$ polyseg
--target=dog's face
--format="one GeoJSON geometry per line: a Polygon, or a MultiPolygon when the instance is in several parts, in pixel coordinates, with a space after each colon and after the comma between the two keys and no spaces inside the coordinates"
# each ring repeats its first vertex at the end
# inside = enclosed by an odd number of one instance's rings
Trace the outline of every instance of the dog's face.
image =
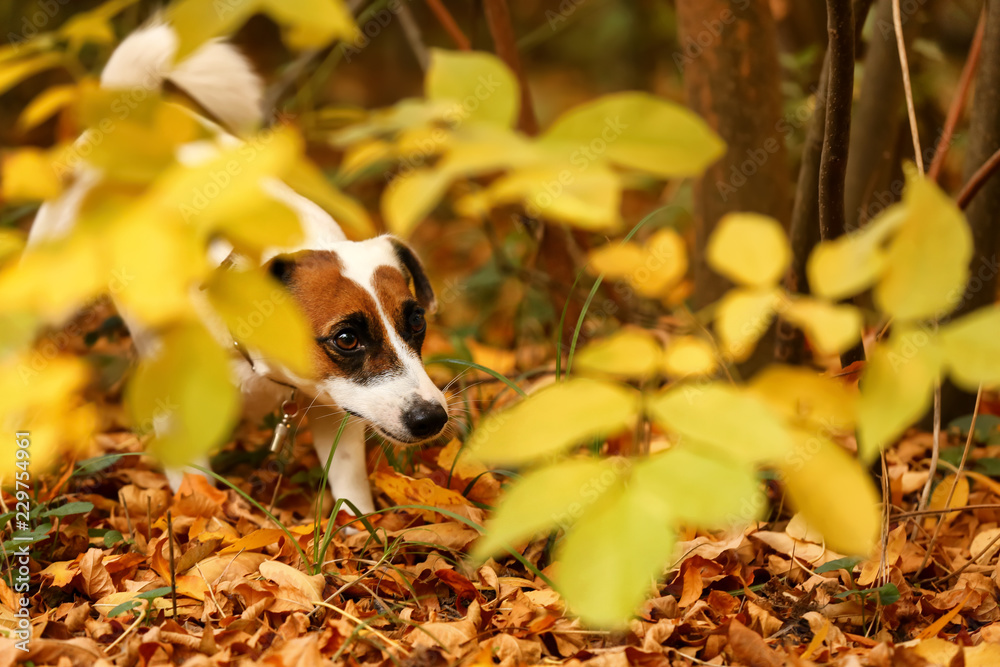
{"type": "Polygon", "coordinates": [[[317,388],[344,410],[368,420],[382,436],[401,444],[416,444],[439,435],[449,418],[444,396],[427,375],[420,356],[426,328],[425,313],[436,309],[433,292],[420,263],[408,246],[389,236],[358,242],[345,241],[334,245],[332,250],[301,252],[273,259],[270,266],[272,274],[287,285],[314,327],[317,388]]]}

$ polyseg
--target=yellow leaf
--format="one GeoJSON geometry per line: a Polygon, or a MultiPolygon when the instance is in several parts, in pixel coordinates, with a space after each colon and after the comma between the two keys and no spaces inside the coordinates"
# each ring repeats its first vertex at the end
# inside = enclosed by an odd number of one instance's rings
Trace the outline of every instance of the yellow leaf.
{"type": "Polygon", "coordinates": [[[566,530],[596,503],[600,503],[605,493],[620,484],[621,475],[628,470],[628,462],[621,458],[600,459],[584,458],[564,461],[529,472],[516,482],[504,495],[499,507],[488,524],[486,532],[476,545],[472,555],[475,560],[481,561],[508,548],[516,548],[522,542],[542,530],[552,526],[566,530]]]}
{"type": "Polygon", "coordinates": [[[242,272],[232,269],[219,269],[209,280],[206,291],[209,300],[216,312],[220,315],[235,339],[246,346],[252,357],[264,359],[268,365],[280,364],[299,377],[308,378],[312,376],[312,351],[315,343],[311,327],[287,290],[278,283],[256,270],[242,272]]]}
{"type": "Polygon", "coordinates": [[[23,233],[19,229],[3,228],[0,231],[0,265],[21,252],[24,248],[26,239],[23,233]]]}
{"type": "Polygon", "coordinates": [[[32,100],[19,116],[17,123],[18,128],[23,131],[29,130],[44,122],[59,110],[76,101],[80,90],[74,85],[56,85],[48,88],[32,100]]]}
{"type": "Polygon", "coordinates": [[[517,117],[520,101],[520,90],[516,77],[501,59],[489,53],[474,51],[458,51],[438,49],[431,49],[430,63],[425,76],[425,97],[432,101],[447,101],[453,104],[445,117],[455,123],[460,123],[466,120],[491,123],[506,128],[512,127],[517,117]]]}
{"type": "Polygon", "coordinates": [[[867,471],[840,447],[820,436],[812,435],[799,439],[792,455],[776,462],[792,503],[803,515],[810,527],[819,531],[824,537],[828,548],[843,554],[867,556],[871,553],[880,532],[880,505],[879,496],[867,471]]]}
{"type": "Polygon", "coordinates": [[[230,380],[230,353],[219,346],[203,328],[190,324],[182,324],[161,332],[157,356],[142,360],[127,388],[126,401],[137,429],[141,432],[157,431],[151,450],[166,464],[179,466],[189,463],[194,457],[204,454],[227,439],[238,417],[239,407],[239,393],[230,380]]]}
{"type": "Polygon", "coordinates": [[[63,53],[51,52],[46,52],[20,59],[0,61],[0,95],[17,84],[39,72],[61,65],[64,58],[63,53]]]}
{"type": "Polygon", "coordinates": [[[644,254],[641,263],[633,267],[628,276],[629,284],[641,295],[651,298],[661,298],[684,278],[688,267],[687,254],[684,241],[675,229],[667,227],[659,230],[651,236],[643,247],[644,254]]]}
{"type": "Polygon", "coordinates": [[[715,371],[718,365],[714,349],[708,341],[694,336],[678,336],[671,339],[665,350],[664,359],[664,369],[668,375],[674,378],[681,378],[691,375],[710,375],[715,371]]]}
{"type": "Polygon", "coordinates": [[[590,437],[608,435],[624,429],[634,421],[639,409],[638,394],[631,388],[613,383],[584,378],[576,378],[544,388],[508,410],[492,413],[482,421],[471,437],[467,446],[469,456],[482,461],[500,464],[517,464],[540,459],[564,450],[590,437]]]}
{"type": "Polygon", "coordinates": [[[605,158],[627,168],[643,171],[665,178],[696,176],[725,152],[725,144],[696,114],[678,105],[641,92],[625,92],[608,95],[574,108],[560,116],[539,140],[544,145],[561,145],[573,150],[571,159],[586,162],[605,158]]]}
{"type": "Polygon", "coordinates": [[[656,339],[646,331],[639,329],[625,329],[606,338],[589,344],[578,352],[576,358],[576,368],[580,371],[628,379],[641,379],[648,378],[656,373],[662,365],[662,348],[656,339]]]}
{"type": "Polygon", "coordinates": [[[178,147],[195,139],[200,131],[198,124],[190,113],[177,106],[152,101],[148,113],[135,113],[115,124],[113,131],[105,132],[97,129],[100,140],[86,156],[87,162],[101,169],[106,177],[127,183],[146,184],[161,176],[169,166],[174,164],[178,147]]]}
{"type": "Polygon", "coordinates": [[[375,228],[366,210],[359,203],[336,188],[328,181],[314,164],[304,159],[297,160],[284,177],[284,181],[294,190],[317,204],[331,215],[343,229],[348,236],[355,239],[364,239],[375,235],[375,228]]]}
{"type": "Polygon", "coordinates": [[[803,297],[791,300],[783,313],[783,317],[803,330],[814,347],[821,355],[835,355],[843,353],[856,343],[861,337],[863,322],[860,311],[854,306],[847,304],[833,304],[823,301],[803,297]]]}
{"type": "Polygon", "coordinates": [[[66,238],[36,246],[24,254],[19,262],[11,262],[0,271],[0,310],[7,312],[21,311],[39,314],[51,322],[59,322],[88,300],[109,289],[109,270],[104,240],[81,228],[66,238]]]}
{"type": "Polygon", "coordinates": [[[5,200],[18,201],[30,200],[39,201],[57,198],[62,188],[59,177],[53,167],[51,156],[37,148],[25,148],[5,155],[2,164],[2,174],[0,174],[0,193],[5,200]]]}
{"type": "Polygon", "coordinates": [[[945,362],[953,381],[961,387],[969,391],[976,391],[980,382],[987,387],[993,387],[1000,384],[1000,307],[994,305],[980,309],[942,327],[939,334],[939,338],[945,362]]]}
{"type": "Polygon", "coordinates": [[[526,212],[531,216],[565,223],[588,230],[608,230],[616,228],[620,223],[619,211],[621,195],[621,184],[618,176],[607,168],[596,166],[579,173],[556,167],[540,167],[519,169],[501,177],[463,206],[455,206],[463,215],[473,216],[476,210],[487,210],[501,205],[523,202],[526,212]]]}
{"type": "Polygon", "coordinates": [[[176,60],[180,61],[202,44],[212,38],[231,34],[251,16],[263,11],[282,27],[285,42],[294,49],[321,48],[337,38],[353,39],[358,31],[350,14],[341,0],[301,0],[291,3],[284,0],[215,0],[208,2],[201,0],[181,0],[170,5],[167,16],[179,35],[179,44],[176,60]]]}
{"type": "Polygon", "coordinates": [[[191,310],[190,294],[207,271],[207,262],[203,248],[196,237],[183,225],[173,222],[148,221],[139,218],[123,217],[105,230],[113,271],[109,288],[129,314],[150,325],[159,325],[183,316],[191,310]]]}
{"type": "Polygon", "coordinates": [[[753,213],[732,213],[723,217],[709,240],[706,257],[709,264],[715,271],[739,284],[757,287],[764,287],[775,285],[786,271],[791,255],[786,235],[780,223],[770,217],[753,213]]]}
{"type": "Polygon", "coordinates": [[[244,217],[257,203],[274,199],[261,188],[261,178],[283,176],[302,152],[302,138],[291,128],[282,128],[250,140],[247,144],[237,145],[220,150],[211,157],[192,166],[175,164],[159,177],[149,191],[140,201],[136,216],[146,220],[179,219],[195,224],[209,236],[220,220],[244,217]]]}
{"type": "Polygon", "coordinates": [[[630,483],[642,487],[644,494],[659,497],[678,521],[690,526],[708,529],[744,525],[759,518],[768,504],[752,465],[730,458],[717,458],[703,448],[692,442],[676,446],[663,453],[654,455],[636,465],[630,483]],[[711,483],[711,493],[706,492],[706,483],[711,483]]]}
{"type": "Polygon", "coordinates": [[[260,574],[266,578],[278,584],[283,588],[287,588],[296,592],[303,596],[311,602],[322,601],[325,582],[324,576],[320,574],[309,576],[299,570],[279,561],[271,560],[262,562],[259,567],[260,574]]]}
{"type": "MultiPolygon", "coordinates": [[[[929,510],[941,510],[955,508],[961,509],[968,504],[970,487],[968,479],[951,474],[947,476],[935,487],[928,505],[929,510]]],[[[948,524],[961,514],[960,510],[944,514],[941,519],[948,524]]],[[[928,517],[924,522],[926,527],[932,528],[938,520],[936,517],[928,517]]]]}
{"type": "Polygon", "coordinates": [[[714,327],[719,339],[722,352],[738,362],[746,360],[752,353],[757,342],[769,327],[774,317],[782,292],[775,288],[750,289],[746,288],[735,288],[728,291],[717,304],[714,327]]]}
{"type": "Polygon", "coordinates": [[[427,217],[447,191],[452,179],[451,175],[440,169],[426,169],[415,171],[396,177],[385,190],[381,202],[382,213],[391,232],[402,237],[408,237],[418,223],[427,217]]]}
{"type": "Polygon", "coordinates": [[[861,395],[858,413],[858,434],[859,456],[862,462],[870,462],[883,447],[890,445],[908,427],[924,414],[930,404],[934,385],[941,368],[941,352],[937,341],[929,334],[920,330],[903,328],[893,333],[889,341],[876,347],[868,362],[860,384],[861,395]]]}
{"type": "Polygon", "coordinates": [[[648,485],[633,484],[628,486],[616,486],[606,493],[601,502],[590,507],[565,536],[558,556],[559,566],[556,583],[571,609],[587,624],[603,627],[620,627],[625,625],[649,591],[652,582],[659,578],[675,546],[674,518],[670,509],[648,485]]]}
{"type": "Polygon", "coordinates": [[[807,273],[810,290],[814,295],[833,300],[839,300],[863,291],[876,282],[885,270],[887,254],[883,246],[888,238],[905,220],[907,213],[902,205],[894,205],[885,210],[860,231],[840,237],[832,241],[825,241],[819,244],[810,255],[807,265],[807,273]]]}
{"type": "Polygon", "coordinates": [[[589,268],[593,274],[602,274],[611,279],[625,278],[643,261],[645,254],[638,244],[630,243],[608,243],[591,251],[589,255],[590,264],[589,268]]]}
{"type": "MultiPolygon", "coordinates": [[[[910,649],[914,655],[915,654],[927,661],[926,664],[941,665],[950,665],[957,654],[963,652],[963,648],[959,645],[948,640],[935,637],[931,637],[922,640],[910,649]]],[[[968,665],[967,661],[963,659],[961,665],[968,665]]]]}
{"type": "Polygon", "coordinates": [[[968,278],[968,266],[973,250],[971,232],[964,216],[952,199],[947,196],[928,178],[911,178],[904,193],[903,203],[907,211],[906,220],[900,227],[888,250],[886,272],[875,288],[874,295],[876,303],[882,311],[900,320],[916,320],[946,315],[957,305],[968,278]]]}
{"type": "Polygon", "coordinates": [[[748,463],[777,460],[789,453],[792,447],[792,439],[785,426],[765,402],[748,392],[720,383],[675,386],[648,399],[647,409],[652,418],[661,426],[681,436],[683,443],[687,437],[699,444],[710,446],[725,456],[748,463]]]}
{"type": "Polygon", "coordinates": [[[353,180],[361,173],[377,164],[390,161],[399,155],[393,145],[387,141],[379,139],[364,139],[352,145],[345,151],[343,159],[340,165],[340,179],[345,180],[353,180]]]}
{"type": "Polygon", "coordinates": [[[854,431],[858,398],[856,390],[837,379],[822,375],[807,368],[776,365],[771,365],[759,372],[750,382],[748,389],[760,397],[792,423],[823,431],[829,435],[847,433],[854,431]]]}
{"type": "Polygon", "coordinates": [[[676,231],[670,228],[665,228],[658,231],[642,246],[632,242],[606,244],[590,252],[590,267],[591,273],[602,273],[610,279],[623,279],[639,294],[648,298],[662,298],[685,276],[688,265],[684,241],[676,231]]]}

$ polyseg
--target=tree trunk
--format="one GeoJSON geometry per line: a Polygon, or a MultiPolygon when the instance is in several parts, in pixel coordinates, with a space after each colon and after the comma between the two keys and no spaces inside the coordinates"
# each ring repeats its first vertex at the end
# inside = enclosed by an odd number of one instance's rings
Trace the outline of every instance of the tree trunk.
{"type": "Polygon", "coordinates": [[[785,135],[782,130],[780,82],[781,70],[778,60],[775,28],[767,0],[749,0],[743,8],[727,0],[676,0],[681,52],[675,60],[682,68],[689,105],[727,142],[728,150],[695,184],[696,243],[694,265],[696,307],[702,307],[717,300],[729,286],[728,282],[709,268],[705,260],[705,244],[721,217],[731,211],[751,211],[770,215],[787,224],[790,206],[785,135]]]}
{"type": "MultiPolygon", "coordinates": [[[[1000,148],[1000,29],[1000,0],[987,0],[986,5],[985,30],[978,70],[975,77],[968,145],[963,178],[966,182],[989,157],[1000,148]]],[[[972,199],[965,211],[972,231],[974,250],[970,265],[970,279],[960,303],[950,317],[952,319],[993,303],[997,294],[998,259],[997,254],[1000,243],[1000,177],[993,175],[972,199]]],[[[971,413],[974,406],[974,396],[961,391],[947,383],[944,387],[942,406],[945,423],[955,417],[971,413]]]]}

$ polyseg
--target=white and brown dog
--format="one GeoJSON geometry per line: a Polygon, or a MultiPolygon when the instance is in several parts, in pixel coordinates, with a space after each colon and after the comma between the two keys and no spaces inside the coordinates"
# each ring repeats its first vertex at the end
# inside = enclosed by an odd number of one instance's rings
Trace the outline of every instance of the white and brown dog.
{"type": "MultiPolygon", "coordinates": [[[[289,289],[308,319],[314,331],[316,379],[306,383],[249,352],[247,359],[234,354],[233,369],[249,411],[258,415],[275,410],[289,395],[289,383],[315,405],[308,413],[319,461],[328,461],[341,421],[329,418],[331,404],[352,415],[333,456],[329,482],[334,497],[347,499],[365,514],[374,510],[366,467],[365,446],[366,424],[390,441],[411,446],[440,435],[448,420],[447,401],[424,370],[420,355],[426,327],[424,314],[436,308],[433,290],[417,257],[405,243],[387,235],[360,242],[349,241],[335,221],[321,208],[276,179],[263,179],[260,186],[267,194],[292,209],[301,221],[305,240],[296,247],[269,249],[262,258],[270,272],[289,289]]],[[[120,90],[159,88],[166,80],[174,84],[222,124],[236,130],[256,126],[262,121],[262,84],[244,57],[233,46],[217,41],[205,45],[180,63],[173,64],[178,40],[170,25],[152,24],[130,35],[114,52],[101,76],[101,87],[120,90]]],[[[68,234],[87,195],[102,179],[99,170],[85,165],[78,169],[73,183],[57,201],[48,202],[39,210],[29,236],[29,246],[68,234]]],[[[157,339],[122,311],[141,357],[157,355],[157,339]]],[[[182,147],[177,160],[191,165],[211,156],[217,148],[208,142],[182,147]]],[[[223,245],[206,250],[219,265],[229,256],[232,248],[223,245]]],[[[204,118],[205,125],[217,128],[221,142],[239,141],[204,118]]],[[[172,487],[177,488],[183,473],[167,470],[172,487]]],[[[218,332],[218,322],[205,322],[218,332]]],[[[195,462],[207,467],[207,459],[195,462]]]]}

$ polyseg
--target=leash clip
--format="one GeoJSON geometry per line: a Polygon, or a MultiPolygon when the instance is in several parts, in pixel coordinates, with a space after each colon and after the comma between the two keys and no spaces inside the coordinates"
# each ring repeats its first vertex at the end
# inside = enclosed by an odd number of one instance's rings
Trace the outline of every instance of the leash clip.
{"type": "Polygon", "coordinates": [[[281,406],[282,418],[275,428],[270,447],[270,451],[276,454],[280,452],[283,447],[291,428],[291,421],[298,413],[298,407],[294,400],[295,392],[293,391],[289,400],[284,401],[281,406]]]}

